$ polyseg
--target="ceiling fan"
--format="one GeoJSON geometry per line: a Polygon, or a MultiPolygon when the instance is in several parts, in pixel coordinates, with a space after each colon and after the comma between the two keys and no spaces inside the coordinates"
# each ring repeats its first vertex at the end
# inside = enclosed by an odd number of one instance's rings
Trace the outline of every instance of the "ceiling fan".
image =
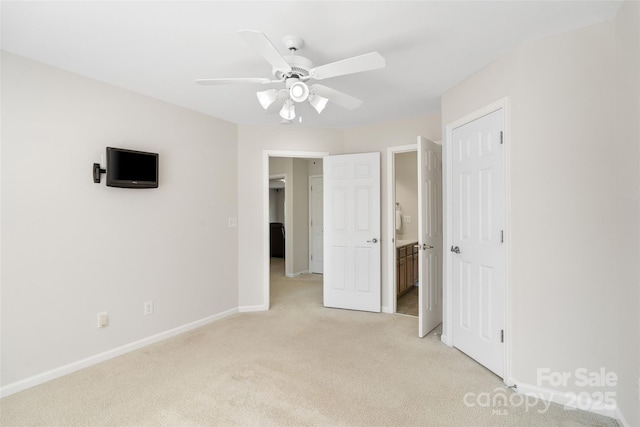
{"type": "Polygon", "coordinates": [[[347,94],[320,84],[307,85],[309,80],[322,80],[334,77],[382,68],[385,66],[385,60],[377,51],[315,67],[309,59],[295,54],[305,43],[301,38],[294,36],[288,36],[284,38],[284,43],[291,54],[285,56],[281,55],[272,43],[263,33],[252,30],[241,30],[237,33],[266,60],[272,65],[274,78],[231,78],[199,79],[195,82],[202,85],[212,85],[241,83],[258,84],[285,83],[285,88],[277,90],[271,89],[257,92],[258,100],[267,113],[273,113],[278,110],[284,124],[288,124],[296,118],[295,108],[296,104],[306,101],[320,114],[326,106],[329,101],[347,109],[355,109],[361,105],[362,101],[347,94]]]}

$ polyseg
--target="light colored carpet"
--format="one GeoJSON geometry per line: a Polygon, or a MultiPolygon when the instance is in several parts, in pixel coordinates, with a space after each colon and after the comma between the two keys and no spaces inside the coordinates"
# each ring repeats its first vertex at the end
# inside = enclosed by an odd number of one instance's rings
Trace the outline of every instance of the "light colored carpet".
{"type": "Polygon", "coordinates": [[[306,275],[294,280],[281,277],[282,265],[275,265],[272,283],[272,309],[267,312],[240,314],[8,397],[0,401],[0,425],[5,426],[114,426],[281,425],[302,426],[307,425],[336,426],[341,425],[394,426],[453,425],[461,426],[500,425],[577,426],[582,425],[616,426],[615,420],[580,411],[567,411],[555,404],[543,413],[537,412],[545,407],[541,403],[527,411],[523,404],[497,408],[464,405],[466,393],[513,393],[504,389],[498,378],[458,351],[443,345],[433,333],[422,340],[417,338],[417,323],[412,317],[328,309],[322,307],[322,276],[306,275]]]}

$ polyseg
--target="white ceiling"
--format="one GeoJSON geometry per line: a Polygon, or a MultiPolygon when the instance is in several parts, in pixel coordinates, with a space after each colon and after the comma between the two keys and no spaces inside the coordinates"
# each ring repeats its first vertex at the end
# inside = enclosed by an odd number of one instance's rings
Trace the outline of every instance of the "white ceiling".
{"type": "Polygon", "coordinates": [[[439,112],[441,94],[495,59],[525,42],[615,18],[621,1],[470,1],[362,1],[348,2],[326,1],[252,2],[188,1],[43,1],[1,1],[2,49],[105,82],[239,124],[278,124],[279,115],[265,115],[254,92],[281,85],[249,85],[203,86],[193,84],[196,78],[271,77],[271,66],[235,33],[239,28],[262,31],[283,54],[287,53],[281,41],[285,35],[298,35],[307,43],[298,54],[309,58],[316,66],[377,50],[386,60],[387,68],[321,81],[326,85],[364,100],[360,108],[350,111],[331,104],[319,116],[308,104],[297,110],[304,117],[301,126],[344,128],[439,112]]]}

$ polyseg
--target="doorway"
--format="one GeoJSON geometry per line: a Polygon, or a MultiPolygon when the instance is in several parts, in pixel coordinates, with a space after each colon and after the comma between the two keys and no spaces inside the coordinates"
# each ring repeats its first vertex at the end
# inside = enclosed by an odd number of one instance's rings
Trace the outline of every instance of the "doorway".
{"type": "MultiPolygon", "coordinates": [[[[389,166],[387,170],[387,186],[389,197],[387,205],[387,216],[388,220],[387,231],[387,241],[391,243],[387,247],[387,251],[385,255],[387,260],[388,270],[387,283],[389,284],[387,288],[387,306],[385,311],[389,313],[398,313],[397,309],[398,292],[399,259],[397,246],[407,242],[398,242],[396,238],[397,227],[396,222],[397,211],[400,210],[399,215],[403,216],[404,200],[398,200],[396,193],[396,178],[398,166],[396,163],[396,156],[408,153],[413,156],[417,156],[417,144],[411,144],[394,147],[387,148],[387,163],[389,166]]],[[[417,201],[417,173],[415,179],[415,197],[417,201]]],[[[406,264],[402,264],[404,268],[406,274],[406,264]]],[[[417,172],[417,161],[414,168],[417,172]]],[[[417,212],[415,217],[417,221],[417,212]]]]}
{"type": "Polygon", "coordinates": [[[395,227],[395,257],[396,273],[395,278],[396,300],[396,313],[418,317],[419,313],[418,300],[418,251],[416,246],[418,242],[418,185],[417,150],[394,153],[395,175],[394,196],[395,213],[394,217],[395,227]]]}
{"type": "MultiPolygon", "coordinates": [[[[280,283],[293,280],[310,279],[310,251],[309,243],[310,205],[309,176],[322,175],[322,158],[328,153],[302,152],[264,151],[264,215],[263,220],[265,231],[263,242],[265,250],[265,256],[263,267],[265,274],[265,298],[268,308],[271,304],[271,285],[274,278],[280,283]],[[280,236],[284,236],[284,246],[283,257],[272,257],[272,227],[274,222],[281,227],[280,236]],[[274,193],[272,188],[277,180],[281,180],[280,188],[274,193]],[[284,208],[278,207],[278,195],[284,200],[284,208]],[[282,215],[278,215],[278,209],[282,209],[282,215]]],[[[314,281],[322,282],[322,275],[314,275],[314,281]]]]}
{"type": "Polygon", "coordinates": [[[388,148],[388,160],[387,183],[390,195],[388,218],[388,241],[392,242],[388,247],[387,258],[389,267],[388,290],[389,312],[417,316],[418,324],[418,336],[423,337],[442,323],[443,294],[442,289],[442,261],[443,257],[442,220],[443,205],[442,198],[442,145],[418,136],[417,144],[388,148]],[[410,303],[412,312],[406,309],[410,303]]]}

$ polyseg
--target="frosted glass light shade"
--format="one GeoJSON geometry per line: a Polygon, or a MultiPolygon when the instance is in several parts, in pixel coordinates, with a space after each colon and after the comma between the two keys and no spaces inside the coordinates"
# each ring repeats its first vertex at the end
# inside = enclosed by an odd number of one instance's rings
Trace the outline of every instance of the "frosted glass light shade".
{"type": "Polygon", "coordinates": [[[309,96],[309,102],[318,113],[319,114],[321,113],[326,106],[328,102],[328,98],[325,98],[315,94],[313,94],[309,96]]]}
{"type": "Polygon", "coordinates": [[[286,120],[293,120],[295,117],[295,106],[293,102],[289,99],[287,99],[279,113],[282,118],[286,120]]]}
{"type": "Polygon", "coordinates": [[[259,101],[262,107],[266,110],[272,103],[276,101],[277,97],[277,91],[274,89],[269,89],[269,90],[258,92],[256,94],[259,101]]]}

